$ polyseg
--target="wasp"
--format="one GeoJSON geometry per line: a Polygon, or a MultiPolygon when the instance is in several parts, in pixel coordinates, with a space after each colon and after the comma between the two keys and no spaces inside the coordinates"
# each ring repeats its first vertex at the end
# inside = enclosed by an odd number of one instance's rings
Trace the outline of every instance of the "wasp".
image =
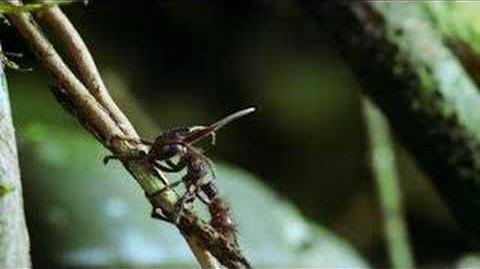
{"type": "MultiPolygon", "coordinates": [[[[254,112],[256,108],[247,108],[231,114],[223,118],[212,124],[204,126],[195,126],[187,128],[177,128],[166,131],[159,136],[152,142],[144,140],[133,140],[126,138],[118,138],[138,143],[144,144],[151,147],[146,154],[138,156],[129,156],[109,155],[104,158],[104,163],[107,164],[109,160],[114,159],[130,160],[141,159],[162,171],[169,173],[174,173],[179,172],[185,169],[186,173],[181,180],[170,184],[159,192],[175,187],[183,182],[185,188],[185,192],[181,197],[177,203],[173,218],[173,223],[178,224],[183,210],[187,204],[193,202],[196,197],[209,207],[212,226],[217,229],[220,233],[229,234],[233,233],[234,229],[233,221],[229,213],[229,209],[225,202],[221,199],[213,182],[207,179],[209,172],[214,180],[215,174],[210,160],[205,156],[201,150],[194,147],[193,144],[204,138],[211,136],[211,143],[215,144],[216,131],[231,122],[246,115],[254,112]],[[176,163],[172,159],[175,157],[180,157],[176,163]],[[199,193],[203,193],[208,199],[203,198],[199,193]]],[[[151,215],[164,219],[155,209],[151,215]]]]}

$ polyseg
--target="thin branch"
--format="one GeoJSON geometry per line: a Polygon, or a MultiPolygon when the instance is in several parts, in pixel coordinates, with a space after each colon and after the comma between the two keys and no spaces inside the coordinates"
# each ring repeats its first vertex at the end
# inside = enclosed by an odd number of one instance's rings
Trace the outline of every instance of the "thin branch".
{"type": "MultiPolygon", "coordinates": [[[[10,21],[19,31],[30,45],[34,53],[47,70],[55,77],[57,85],[57,99],[60,95],[60,100],[66,99],[65,103],[82,124],[105,146],[117,155],[136,155],[145,150],[144,146],[114,138],[122,135],[122,129],[115,120],[111,117],[111,113],[120,113],[115,118],[120,120],[124,117],[121,111],[106,111],[105,107],[96,100],[98,93],[92,93],[75,76],[42,33],[29,12],[8,14],[10,21]]],[[[200,219],[191,211],[186,210],[180,220],[180,224],[177,226],[184,237],[203,268],[211,268],[218,267],[218,263],[212,257],[210,253],[222,264],[230,268],[249,268],[250,266],[239,250],[222,235],[217,232],[209,225],[200,219]]],[[[168,181],[161,172],[154,169],[147,163],[140,161],[123,161],[124,166],[136,180],[145,192],[150,202],[155,209],[160,209],[167,214],[173,213],[178,199],[177,195],[169,190],[163,191],[168,181]]],[[[58,36],[74,36],[79,33],[62,33],[62,31],[70,31],[71,27],[57,27],[58,36]]],[[[92,61],[88,64],[78,64],[78,68],[91,68],[92,61]]],[[[129,138],[137,139],[138,137],[132,127],[129,138]]],[[[96,70],[79,72],[85,74],[99,74],[96,70]]],[[[12,4],[20,5],[20,1],[8,0],[12,4]]],[[[101,95],[108,94],[105,88],[101,88],[101,95]]],[[[124,126],[132,126],[125,116],[126,123],[124,126]]],[[[86,50],[86,46],[77,46],[76,48],[86,50]]],[[[89,52],[79,52],[84,55],[89,55],[89,52]]],[[[69,51],[74,54],[79,53],[75,50],[69,51]]],[[[61,12],[59,8],[56,12],[61,12]]],[[[108,96],[108,100],[112,99],[108,96]]]]}
{"type": "MultiPolygon", "coordinates": [[[[111,138],[122,134],[116,124],[90,93],[87,89],[76,77],[64,62],[47,39],[45,37],[29,13],[21,12],[8,14],[10,21],[29,43],[35,55],[50,73],[55,77],[56,83],[63,88],[68,89],[70,97],[79,108],[91,122],[94,127],[97,128],[100,133],[104,134],[104,142],[111,138]]],[[[15,1],[9,0],[9,2],[19,4],[19,1],[15,1]]]]}
{"type": "Polygon", "coordinates": [[[221,266],[215,258],[208,251],[201,247],[201,242],[198,242],[197,239],[190,237],[185,237],[187,238],[187,242],[192,250],[193,253],[202,268],[221,268],[221,266]]]}
{"type": "Polygon", "coordinates": [[[70,21],[60,9],[57,5],[52,7],[43,9],[36,13],[38,18],[46,22],[48,26],[60,39],[64,46],[72,57],[77,70],[79,71],[81,80],[101,105],[108,111],[110,115],[121,129],[125,136],[135,136],[137,135],[133,127],[112,99],[101,77],[93,58],[88,49],[85,43],[70,21]]]}
{"type": "Polygon", "coordinates": [[[384,231],[390,257],[393,268],[415,268],[411,250],[408,238],[408,233],[402,207],[400,184],[396,164],[393,140],[386,120],[376,106],[367,98],[363,98],[363,110],[368,132],[369,142],[368,140],[373,176],[377,184],[378,194],[383,215],[384,227],[384,231]]]}

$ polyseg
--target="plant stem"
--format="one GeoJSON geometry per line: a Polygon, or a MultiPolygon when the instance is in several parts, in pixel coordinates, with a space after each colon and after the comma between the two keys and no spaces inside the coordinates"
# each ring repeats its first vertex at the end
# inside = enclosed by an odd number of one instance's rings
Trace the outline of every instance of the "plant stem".
{"type": "Polygon", "coordinates": [[[73,61],[76,66],[76,69],[80,71],[80,78],[90,92],[97,100],[110,114],[122,131],[125,136],[135,136],[136,132],[131,124],[112,99],[101,77],[93,58],[88,49],[85,43],[70,21],[60,9],[57,5],[52,7],[43,9],[38,12],[38,18],[44,21],[53,32],[58,35],[64,46],[73,57],[73,61]]]}
{"type": "Polygon", "coordinates": [[[414,268],[414,264],[413,257],[408,238],[408,233],[402,208],[401,193],[398,173],[395,158],[394,143],[391,136],[388,124],[378,108],[373,104],[367,98],[363,98],[363,110],[368,132],[369,140],[369,146],[373,176],[376,180],[378,195],[380,201],[384,224],[384,231],[391,261],[393,268],[414,268]]]}
{"type": "MultiPolygon", "coordinates": [[[[9,13],[8,17],[11,23],[23,36],[32,49],[37,58],[56,80],[55,95],[67,104],[69,108],[86,129],[92,133],[98,141],[115,154],[122,156],[138,155],[147,150],[144,146],[137,143],[131,143],[117,137],[126,137],[122,134],[127,133],[130,140],[139,140],[138,136],[132,125],[121,111],[108,104],[111,100],[106,88],[94,86],[103,85],[99,80],[98,71],[92,59],[88,59],[90,54],[85,45],[75,43],[81,39],[78,33],[66,19],[59,8],[55,7],[53,12],[46,11],[49,24],[60,23],[69,23],[65,26],[55,26],[55,32],[64,39],[63,42],[73,59],[77,59],[76,64],[78,69],[91,69],[78,72],[83,75],[82,80],[78,79],[64,62],[48,39],[43,34],[30,13],[26,12],[9,13]],[[93,83],[92,89],[83,84],[93,83]],[[95,77],[92,83],[90,75],[95,77]],[[68,37],[73,40],[64,40],[68,37]]],[[[203,268],[213,268],[218,267],[217,261],[230,268],[250,268],[249,264],[240,251],[225,238],[206,223],[202,221],[191,211],[185,210],[177,227],[186,240],[203,268]]],[[[125,167],[136,180],[145,192],[150,202],[155,209],[160,209],[168,215],[173,214],[178,196],[170,190],[162,191],[168,182],[164,175],[149,164],[141,161],[122,161],[125,167]]],[[[11,5],[22,5],[19,0],[7,0],[11,5]]]]}

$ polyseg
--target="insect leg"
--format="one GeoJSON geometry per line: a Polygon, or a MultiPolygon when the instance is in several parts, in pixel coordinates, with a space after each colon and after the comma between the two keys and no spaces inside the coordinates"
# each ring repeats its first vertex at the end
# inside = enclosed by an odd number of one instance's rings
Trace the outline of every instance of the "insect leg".
{"type": "Polygon", "coordinates": [[[162,220],[167,222],[172,223],[172,220],[167,217],[166,216],[163,212],[161,208],[153,208],[151,214],[151,218],[162,220]]]}
{"type": "Polygon", "coordinates": [[[174,188],[183,182],[183,180],[180,180],[176,181],[166,186],[164,189],[169,188],[174,188]]]}
{"type": "Polygon", "coordinates": [[[175,187],[184,182],[183,181],[181,178],[181,180],[176,181],[167,185],[163,188],[151,194],[148,194],[147,197],[150,198],[151,198],[169,189],[175,188],[175,187]]]}
{"type": "MultiPolygon", "coordinates": [[[[175,188],[177,186],[183,182],[183,180],[178,180],[178,181],[168,184],[167,186],[153,193],[149,194],[146,193],[147,198],[150,200],[157,195],[169,189],[175,188]]],[[[162,208],[154,208],[152,211],[151,216],[152,218],[156,218],[161,220],[165,220],[169,222],[173,222],[168,218],[167,218],[161,209],[162,208]]]]}
{"type": "Polygon", "coordinates": [[[196,197],[199,198],[200,201],[206,205],[209,206],[211,203],[210,199],[204,197],[199,193],[201,192],[196,192],[196,197]]]}
{"type": "Polygon", "coordinates": [[[177,201],[176,209],[174,217],[174,224],[178,224],[182,213],[183,213],[184,208],[187,203],[188,202],[194,198],[197,191],[197,186],[193,184],[187,186],[187,190],[186,191],[179,201],[177,201]]]}
{"type": "Polygon", "coordinates": [[[141,155],[135,156],[131,156],[112,155],[108,155],[104,157],[103,160],[104,165],[107,165],[109,161],[113,159],[118,160],[122,160],[126,161],[137,160],[144,159],[144,156],[139,156],[141,155]]]}
{"type": "Polygon", "coordinates": [[[178,172],[185,168],[187,166],[187,162],[183,159],[181,159],[175,164],[171,159],[167,159],[166,161],[165,159],[166,164],[170,166],[170,167],[178,172]]]}
{"type": "Polygon", "coordinates": [[[162,171],[169,173],[173,173],[178,172],[185,168],[186,164],[187,163],[181,162],[176,163],[178,164],[172,163],[174,162],[168,159],[167,158],[166,162],[168,166],[166,166],[162,164],[157,161],[153,164],[154,166],[162,171]]]}

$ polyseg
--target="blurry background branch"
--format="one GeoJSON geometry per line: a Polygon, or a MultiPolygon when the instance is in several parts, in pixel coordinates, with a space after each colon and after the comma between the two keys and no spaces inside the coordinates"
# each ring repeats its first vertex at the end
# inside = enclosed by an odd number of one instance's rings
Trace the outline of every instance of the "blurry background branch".
{"type": "MultiPolygon", "coordinates": [[[[365,126],[361,111],[361,85],[338,53],[339,49],[329,38],[327,31],[318,31],[318,23],[300,9],[296,1],[224,3],[217,2],[153,1],[133,5],[120,1],[90,1],[89,5],[73,4],[62,9],[81,34],[92,53],[113,98],[144,138],[154,138],[162,128],[175,127],[178,123],[197,124],[248,104],[261,108],[261,117],[250,118],[231,126],[220,136],[216,148],[207,150],[209,157],[214,158],[220,191],[230,202],[241,236],[240,241],[257,267],[315,267],[366,268],[368,263],[377,268],[390,267],[375,180],[369,173],[365,126]],[[267,183],[265,193],[258,183],[267,183]]],[[[108,151],[56,105],[42,106],[53,102],[48,87],[51,77],[40,67],[16,29],[5,23],[0,28],[4,48],[10,52],[24,52],[25,58],[16,60],[20,66],[36,69],[35,75],[21,72],[7,73],[19,149],[27,217],[31,234],[33,266],[44,268],[113,267],[119,264],[130,267],[199,267],[175,226],[154,222],[145,217],[151,209],[135,182],[119,162],[106,167],[97,164],[108,151]],[[85,199],[90,202],[85,211],[85,199]]],[[[428,268],[454,268],[458,261],[478,250],[455,222],[432,183],[431,177],[414,162],[414,155],[400,143],[395,143],[404,205],[416,266],[428,268]]],[[[462,19],[469,24],[480,26],[478,2],[428,2],[423,11],[447,11],[438,22],[433,22],[431,13],[427,17],[434,27],[447,20],[456,24],[462,19]]],[[[402,1],[402,5],[418,4],[402,1]]],[[[206,209],[197,202],[198,209],[206,209]]]]}
{"type": "Polygon", "coordinates": [[[467,3],[461,7],[449,2],[436,2],[430,1],[423,4],[426,12],[432,24],[439,32],[441,38],[457,57],[465,70],[478,87],[480,83],[480,42],[479,26],[474,19],[477,13],[472,9],[476,7],[471,3],[467,3]]]}
{"type": "MultiPolygon", "coordinates": [[[[134,145],[122,140],[112,138],[120,136],[127,136],[132,139],[138,139],[138,136],[130,123],[112,101],[97,71],[92,59],[78,34],[58,7],[52,7],[52,10],[43,12],[43,16],[49,25],[60,23],[65,25],[55,27],[55,33],[60,36],[79,69],[92,69],[80,71],[81,79],[78,79],[65,63],[42,33],[32,17],[28,12],[17,12],[9,13],[7,17],[28,42],[37,58],[56,79],[54,90],[57,97],[98,140],[115,154],[124,155],[134,155],[146,150],[141,145],[134,145]]],[[[178,226],[201,265],[205,268],[218,267],[217,261],[210,255],[215,256],[219,262],[228,267],[233,268],[249,267],[248,263],[239,250],[233,247],[223,236],[219,234],[209,225],[199,220],[197,216],[190,211],[186,211],[178,226]]],[[[124,162],[125,166],[135,178],[147,195],[153,207],[160,209],[168,214],[174,209],[177,199],[175,193],[171,191],[159,192],[168,182],[161,173],[153,169],[143,162],[124,162]]],[[[12,1],[8,2],[20,6],[20,1],[12,1]]]]}
{"type": "Polygon", "coordinates": [[[0,268],[17,268],[21,267],[25,268],[30,267],[30,246],[29,237],[26,225],[23,203],[22,188],[18,163],[17,146],[11,114],[9,97],[6,79],[3,67],[3,62],[0,65],[0,268]]]}
{"type": "Polygon", "coordinates": [[[311,2],[306,10],[318,20],[327,25],[345,57],[349,62],[358,79],[363,85],[363,90],[378,105],[389,120],[395,132],[413,154],[419,164],[430,176],[456,218],[461,225],[479,238],[480,235],[480,94],[472,81],[430,20],[427,7],[421,3],[411,3],[407,4],[383,2],[338,2],[326,4],[318,2],[311,2]]]}
{"type": "Polygon", "coordinates": [[[375,179],[377,183],[378,195],[378,199],[381,207],[383,219],[383,229],[390,259],[392,268],[414,268],[413,253],[410,246],[404,212],[403,211],[401,191],[395,153],[395,145],[392,137],[390,133],[389,126],[384,117],[375,105],[368,98],[363,98],[363,111],[367,128],[371,167],[372,175],[375,179]]]}

